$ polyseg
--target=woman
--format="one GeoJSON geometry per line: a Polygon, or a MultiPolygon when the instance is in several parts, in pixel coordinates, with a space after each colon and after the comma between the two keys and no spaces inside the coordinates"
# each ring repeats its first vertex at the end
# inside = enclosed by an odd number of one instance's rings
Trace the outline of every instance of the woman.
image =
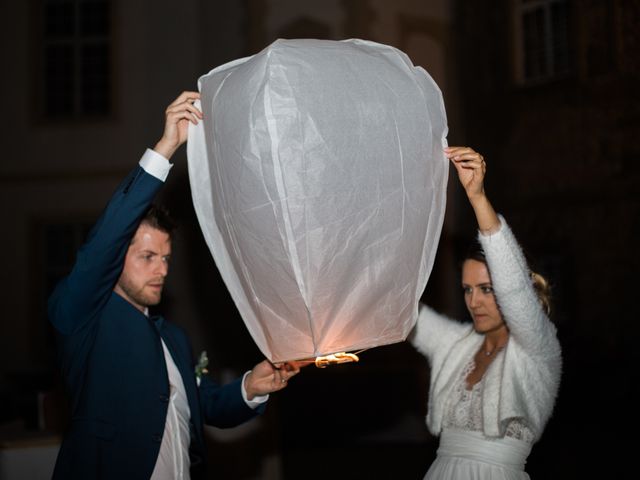
{"type": "Polygon", "coordinates": [[[561,354],[555,328],[548,318],[548,301],[545,282],[541,277],[530,273],[521,250],[503,217],[497,215],[485,194],[483,182],[486,168],[483,156],[468,147],[449,147],[444,151],[455,167],[476,216],[482,253],[469,256],[463,264],[462,283],[466,306],[473,320],[473,326],[448,319],[421,305],[418,321],[411,340],[415,347],[428,358],[431,368],[430,392],[427,419],[427,425],[432,433],[441,437],[436,459],[424,479],[528,479],[524,464],[534,442],[538,440],[552,411],[559,385],[561,366],[561,354]]]}

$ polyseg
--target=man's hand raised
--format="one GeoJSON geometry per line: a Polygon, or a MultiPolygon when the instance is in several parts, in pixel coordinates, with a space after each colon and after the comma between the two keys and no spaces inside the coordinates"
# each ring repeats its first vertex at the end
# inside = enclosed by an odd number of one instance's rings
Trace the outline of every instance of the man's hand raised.
{"type": "Polygon", "coordinates": [[[188,127],[189,121],[196,125],[203,117],[202,112],[192,104],[201,97],[198,92],[185,91],[172,102],[167,108],[165,114],[165,127],[162,137],[153,149],[167,159],[170,159],[178,148],[187,140],[188,127]]]}

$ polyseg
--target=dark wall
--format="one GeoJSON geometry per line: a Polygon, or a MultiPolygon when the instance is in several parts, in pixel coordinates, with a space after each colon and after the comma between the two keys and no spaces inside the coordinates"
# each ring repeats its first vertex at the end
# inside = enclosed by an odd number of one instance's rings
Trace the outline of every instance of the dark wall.
{"type": "Polygon", "coordinates": [[[470,73],[461,75],[465,129],[468,143],[484,153],[488,164],[488,191],[498,210],[504,214],[537,268],[549,277],[554,287],[556,321],[564,352],[564,372],[557,410],[540,444],[535,447],[529,462],[531,477],[546,478],[576,478],[583,473],[615,475],[610,466],[622,473],[630,466],[612,461],[631,449],[620,438],[630,421],[625,409],[638,395],[637,383],[631,380],[639,356],[634,344],[639,332],[633,275],[640,265],[636,247],[639,238],[640,124],[640,43],[636,32],[640,21],[640,1],[569,1],[568,30],[569,69],[562,76],[524,85],[514,81],[514,23],[509,1],[501,2],[504,8],[497,8],[494,1],[458,2],[457,48],[462,70],[470,73]]]}

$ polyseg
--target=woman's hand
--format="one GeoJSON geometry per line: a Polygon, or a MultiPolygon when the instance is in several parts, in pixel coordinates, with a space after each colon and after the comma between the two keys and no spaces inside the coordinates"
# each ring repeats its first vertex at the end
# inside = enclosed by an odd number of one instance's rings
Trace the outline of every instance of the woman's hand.
{"type": "Polygon", "coordinates": [[[484,186],[484,179],[486,171],[486,164],[482,155],[468,147],[458,147],[454,146],[445,148],[445,155],[450,159],[457,171],[460,182],[464,188],[475,214],[479,230],[486,235],[496,232],[500,227],[500,221],[485,193],[484,186]]]}
{"type": "Polygon", "coordinates": [[[479,153],[468,147],[460,147],[455,146],[445,148],[445,154],[453,164],[456,169],[461,184],[470,200],[475,197],[484,196],[484,178],[486,170],[486,165],[484,161],[484,157],[479,153]]]}

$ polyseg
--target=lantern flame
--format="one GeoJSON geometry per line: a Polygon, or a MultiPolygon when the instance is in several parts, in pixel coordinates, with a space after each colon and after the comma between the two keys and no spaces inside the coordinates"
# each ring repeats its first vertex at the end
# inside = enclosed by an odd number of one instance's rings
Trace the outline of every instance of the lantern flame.
{"type": "Polygon", "coordinates": [[[343,352],[321,356],[316,357],[315,362],[316,367],[321,368],[325,368],[330,365],[342,364],[343,363],[358,362],[359,358],[356,354],[343,352]]]}

